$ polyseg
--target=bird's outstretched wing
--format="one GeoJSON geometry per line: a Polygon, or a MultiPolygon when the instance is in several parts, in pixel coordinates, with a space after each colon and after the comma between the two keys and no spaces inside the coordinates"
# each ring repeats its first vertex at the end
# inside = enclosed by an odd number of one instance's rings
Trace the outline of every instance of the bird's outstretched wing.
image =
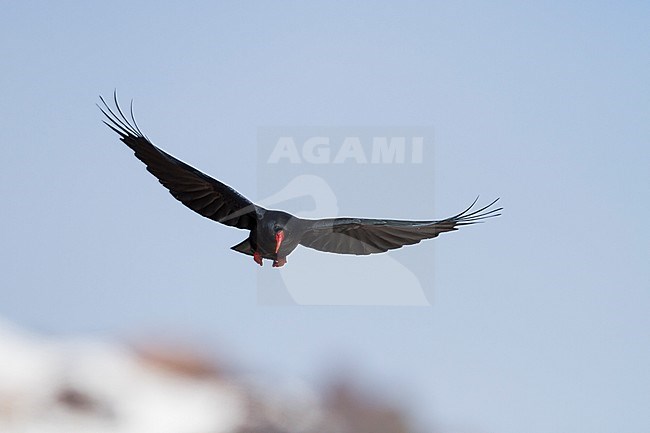
{"type": "Polygon", "coordinates": [[[379,253],[409,245],[418,243],[422,240],[436,237],[441,233],[456,230],[461,226],[477,223],[487,218],[498,216],[502,208],[489,209],[499,200],[497,199],[486,206],[476,210],[472,210],[478,198],[464,211],[447,219],[436,221],[415,221],[349,218],[339,218],[316,220],[307,220],[309,226],[300,241],[301,245],[321,251],[343,254],[365,255],[379,253]]]}
{"type": "Polygon", "coordinates": [[[147,168],[172,195],[186,206],[203,216],[224,224],[242,229],[252,229],[256,226],[257,212],[259,208],[232,188],[217,180],[212,178],[170,155],[157,147],[141,132],[133,116],[133,107],[131,103],[130,120],[123,113],[114,94],[115,109],[111,109],[104,99],[100,96],[103,106],[97,105],[106,117],[105,124],[119,135],[121,140],[134,151],[135,156],[143,162],[147,168]]]}

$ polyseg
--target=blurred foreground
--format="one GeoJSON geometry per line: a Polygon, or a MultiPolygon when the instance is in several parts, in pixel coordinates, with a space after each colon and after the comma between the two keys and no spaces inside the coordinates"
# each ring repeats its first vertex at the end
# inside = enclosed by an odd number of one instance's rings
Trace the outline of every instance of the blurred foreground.
{"type": "Polygon", "coordinates": [[[31,334],[0,321],[0,433],[15,433],[242,433],[403,433],[411,432],[400,410],[369,400],[353,390],[355,385],[339,382],[320,394],[306,386],[285,392],[261,387],[222,371],[215,362],[184,349],[135,349],[119,343],[88,339],[46,338],[31,334]]]}

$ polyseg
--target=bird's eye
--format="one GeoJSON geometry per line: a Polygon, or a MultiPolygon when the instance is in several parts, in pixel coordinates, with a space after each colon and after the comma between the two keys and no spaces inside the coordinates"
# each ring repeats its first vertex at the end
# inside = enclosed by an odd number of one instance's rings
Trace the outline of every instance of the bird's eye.
{"type": "Polygon", "coordinates": [[[273,228],[276,232],[280,230],[282,228],[277,224],[275,224],[273,228]]]}

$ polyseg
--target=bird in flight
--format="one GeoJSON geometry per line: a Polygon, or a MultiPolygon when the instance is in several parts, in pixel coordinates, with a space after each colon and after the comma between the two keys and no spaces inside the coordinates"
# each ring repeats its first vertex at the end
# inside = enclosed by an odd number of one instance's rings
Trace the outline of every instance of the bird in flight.
{"type": "Polygon", "coordinates": [[[262,267],[263,259],[273,260],[273,267],[281,267],[286,264],[288,255],[299,245],[321,251],[341,254],[364,255],[380,253],[418,243],[423,240],[433,238],[444,232],[457,230],[461,226],[477,223],[487,218],[499,216],[502,208],[492,208],[499,198],[478,209],[473,209],[478,198],[466,209],[458,214],[442,220],[415,221],[403,220],[353,218],[303,219],[282,211],[266,209],[253,203],[232,188],[177,159],[154,145],[140,130],[133,115],[133,103],[128,118],[123,112],[114,93],[114,108],[110,107],[100,95],[101,105],[97,105],[106,118],[103,122],[116,133],[146,167],[175,198],[192,210],[205,217],[226,225],[250,231],[248,238],[230,249],[252,256],[255,262],[262,267]]]}

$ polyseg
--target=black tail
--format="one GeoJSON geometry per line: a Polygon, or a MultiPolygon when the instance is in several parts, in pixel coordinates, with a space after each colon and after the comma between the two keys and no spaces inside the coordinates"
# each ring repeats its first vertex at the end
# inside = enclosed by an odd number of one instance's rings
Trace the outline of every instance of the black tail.
{"type": "Polygon", "coordinates": [[[246,239],[240,243],[236,245],[231,247],[232,250],[248,255],[253,256],[254,252],[250,243],[249,239],[246,239]]]}

